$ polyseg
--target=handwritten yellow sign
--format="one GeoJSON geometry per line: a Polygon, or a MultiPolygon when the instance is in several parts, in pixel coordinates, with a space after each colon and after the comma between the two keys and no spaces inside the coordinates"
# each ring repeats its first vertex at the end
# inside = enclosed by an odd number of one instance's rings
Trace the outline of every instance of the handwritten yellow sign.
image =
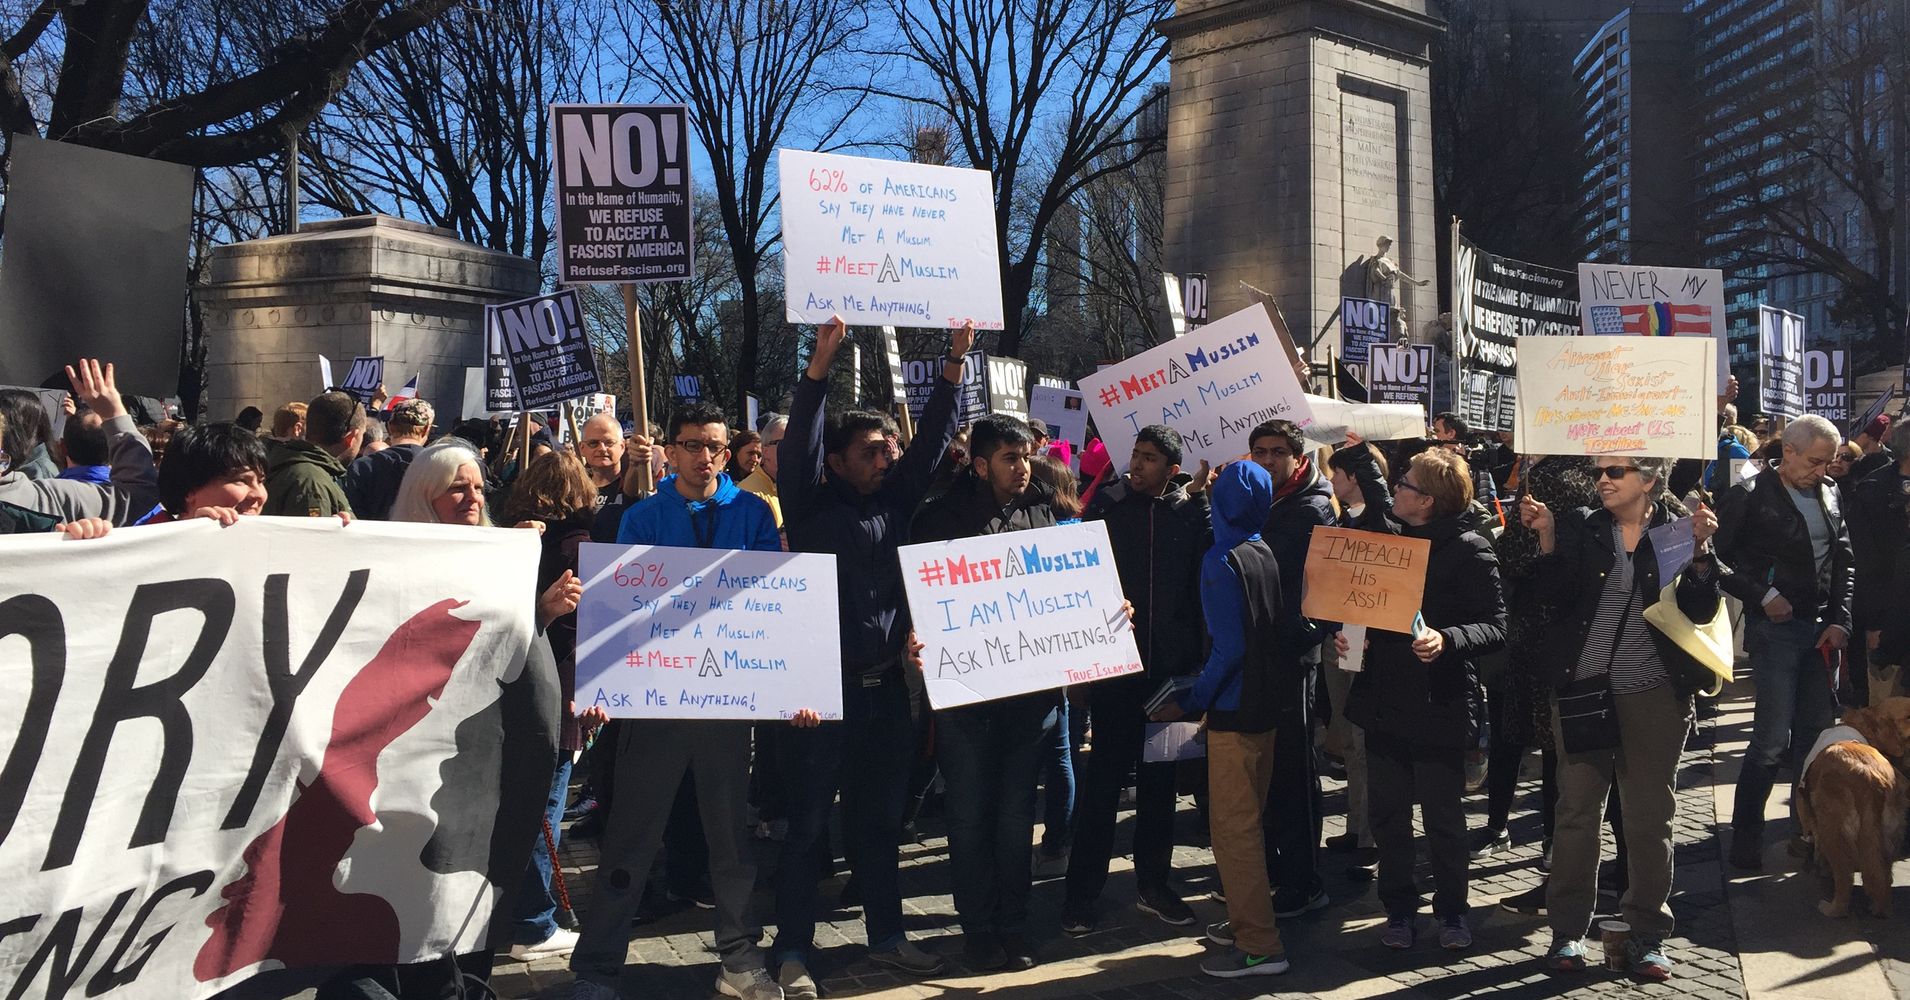
{"type": "Polygon", "coordinates": [[[1588,336],[1584,337],[1519,337],[1516,447],[1522,454],[1543,455],[1707,458],[1715,451],[1716,397],[1711,377],[1717,342],[1705,337],[1588,336]]]}
{"type": "Polygon", "coordinates": [[[1409,634],[1423,600],[1430,540],[1318,525],[1311,536],[1305,567],[1305,590],[1301,613],[1307,618],[1366,626],[1409,634]]]}

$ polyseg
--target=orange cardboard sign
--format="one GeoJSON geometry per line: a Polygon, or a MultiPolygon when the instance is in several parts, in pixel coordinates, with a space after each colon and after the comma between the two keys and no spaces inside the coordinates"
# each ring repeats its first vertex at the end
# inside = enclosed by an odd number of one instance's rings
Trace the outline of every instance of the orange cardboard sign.
{"type": "Polygon", "coordinates": [[[1423,601],[1430,541],[1384,533],[1316,525],[1312,533],[1305,566],[1302,613],[1308,618],[1366,626],[1408,634],[1423,601]]]}

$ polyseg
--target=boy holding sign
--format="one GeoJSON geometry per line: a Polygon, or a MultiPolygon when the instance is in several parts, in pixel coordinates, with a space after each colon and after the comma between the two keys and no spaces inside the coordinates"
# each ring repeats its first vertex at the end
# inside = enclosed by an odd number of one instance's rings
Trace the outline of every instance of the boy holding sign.
{"type": "MultiPolygon", "coordinates": [[[[627,957],[629,934],[679,786],[692,769],[704,822],[717,918],[714,941],[723,959],[716,990],[743,1000],[781,1000],[783,992],[768,974],[758,942],[763,929],[748,914],[756,871],[745,828],[750,757],[750,724],[745,721],[626,719],[619,724],[615,789],[601,846],[600,884],[570,962],[574,974],[598,988],[594,996],[612,996],[627,957]]],[[[624,513],[617,543],[781,552],[780,537],[767,503],[739,489],[721,469],[728,458],[726,417],[712,405],[697,403],[675,411],[668,422],[664,448],[676,475],[657,484],[657,490],[624,513]]],[[[798,727],[814,727],[819,719],[805,710],[792,720],[798,727]]]]}

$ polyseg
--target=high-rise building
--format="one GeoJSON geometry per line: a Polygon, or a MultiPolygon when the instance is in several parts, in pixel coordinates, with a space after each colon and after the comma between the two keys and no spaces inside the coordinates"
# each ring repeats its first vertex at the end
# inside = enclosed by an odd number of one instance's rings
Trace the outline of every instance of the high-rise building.
{"type": "MultiPolygon", "coordinates": [[[[1698,108],[1693,167],[1699,234],[1706,264],[1724,269],[1727,317],[1733,366],[1747,386],[1756,369],[1757,306],[1762,302],[1786,307],[1791,277],[1772,282],[1776,271],[1764,257],[1772,236],[1762,215],[1774,198],[1794,196],[1809,190],[1809,164],[1792,142],[1811,114],[1810,85],[1815,54],[1812,0],[1689,0],[1686,6],[1692,37],[1693,100],[1698,108]]],[[[1815,290],[1827,281],[1822,275],[1803,275],[1803,287],[1815,290]]]]}
{"type": "Polygon", "coordinates": [[[1580,152],[1586,164],[1582,188],[1583,205],[1578,227],[1580,259],[1620,263],[1683,264],[1696,258],[1691,163],[1682,153],[1692,133],[1685,54],[1690,44],[1683,13],[1630,7],[1618,12],[1596,30],[1573,61],[1582,133],[1580,152]]]}

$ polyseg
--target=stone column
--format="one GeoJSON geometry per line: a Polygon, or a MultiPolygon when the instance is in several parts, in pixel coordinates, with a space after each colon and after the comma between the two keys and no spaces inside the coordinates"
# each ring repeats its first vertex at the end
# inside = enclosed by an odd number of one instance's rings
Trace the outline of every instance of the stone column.
{"type": "Polygon", "coordinates": [[[330,357],[336,378],[343,380],[354,355],[384,355],[386,385],[392,392],[417,373],[420,396],[432,402],[446,427],[461,413],[465,368],[484,364],[483,306],[536,294],[542,280],[537,263],[463,242],[450,231],[375,214],[308,224],[295,233],[220,247],[212,252],[207,283],[200,289],[208,340],[208,388],[205,411],[214,419],[230,419],[249,404],[268,413],[287,402],[308,400],[322,391],[317,356],[330,357]]]}
{"type": "Polygon", "coordinates": [[[1364,295],[1364,273],[1354,265],[1373,253],[1378,236],[1393,237],[1393,259],[1407,274],[1436,283],[1423,289],[1401,281],[1399,298],[1416,340],[1439,309],[1432,188],[1429,66],[1432,46],[1445,28],[1425,0],[1183,0],[1161,29],[1172,45],[1163,267],[1174,272],[1204,271],[1209,277],[1210,317],[1218,318],[1253,303],[1241,280],[1273,294],[1298,339],[1312,338],[1323,326],[1343,294],[1364,295]]]}

